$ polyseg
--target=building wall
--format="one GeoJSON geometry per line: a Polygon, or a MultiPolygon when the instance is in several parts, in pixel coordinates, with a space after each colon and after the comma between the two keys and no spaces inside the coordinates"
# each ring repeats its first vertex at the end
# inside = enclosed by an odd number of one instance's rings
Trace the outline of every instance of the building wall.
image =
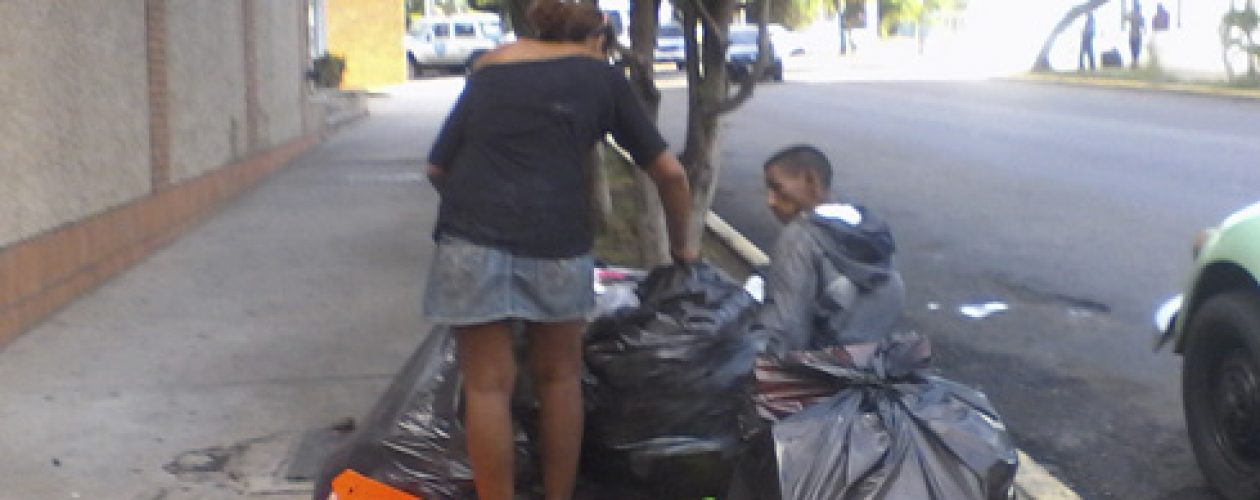
{"type": "Polygon", "coordinates": [[[0,56],[4,69],[0,74],[0,170],[0,247],[143,196],[150,191],[149,141],[144,8],[145,0],[6,0],[0,3],[0,56]]]}
{"type": "Polygon", "coordinates": [[[238,1],[170,0],[167,17],[169,29],[169,76],[174,99],[170,101],[171,140],[171,181],[178,182],[205,173],[247,155],[244,33],[242,3],[238,1]]]}
{"type": "Polygon", "coordinates": [[[264,2],[254,2],[256,45],[259,49],[256,72],[259,101],[259,146],[264,148],[282,144],[302,134],[302,113],[305,96],[304,74],[306,67],[305,31],[300,29],[299,4],[305,5],[305,1],[293,0],[268,0],[264,2]]]}
{"type": "Polygon", "coordinates": [[[310,63],[307,35],[308,0],[0,0],[0,124],[0,303],[0,346],[69,302],[161,248],[217,208],[318,142],[324,129],[303,73],[310,63]]]}
{"type": "Polygon", "coordinates": [[[405,3],[401,0],[325,0],[326,38],[329,53],[343,56],[346,60],[346,69],[341,88],[376,88],[405,82],[407,77],[407,71],[403,41],[405,26],[405,3]]]}

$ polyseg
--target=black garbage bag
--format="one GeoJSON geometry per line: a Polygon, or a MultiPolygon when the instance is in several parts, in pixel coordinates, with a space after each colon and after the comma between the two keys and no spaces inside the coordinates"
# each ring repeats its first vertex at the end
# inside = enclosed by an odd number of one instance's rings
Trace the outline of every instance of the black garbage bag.
{"type": "Polygon", "coordinates": [[[773,424],[749,446],[727,498],[734,500],[912,499],[1009,499],[1018,462],[1017,454],[996,411],[983,393],[929,373],[930,346],[926,338],[916,333],[900,333],[879,344],[842,347],[759,359],[756,367],[757,385],[756,400],[759,412],[773,424]]]}
{"type": "Polygon", "coordinates": [[[475,498],[460,412],[461,402],[460,383],[455,356],[455,339],[448,328],[435,328],[410,358],[353,434],[326,460],[316,483],[315,500],[326,500],[332,479],[346,469],[351,469],[367,477],[429,500],[451,500],[475,498]]]}
{"type": "MultiPolygon", "coordinates": [[[[432,330],[406,363],[353,434],[325,460],[315,484],[314,500],[326,500],[334,478],[344,470],[353,470],[371,479],[428,500],[464,500],[476,498],[466,447],[466,436],[462,420],[462,398],[454,335],[449,328],[440,327],[432,330]]],[[[536,461],[531,454],[526,431],[518,425],[515,462],[518,488],[528,488],[538,485],[536,461]]]]}
{"type": "Polygon", "coordinates": [[[741,448],[747,423],[757,421],[750,401],[753,364],[761,341],[748,334],[756,303],[748,293],[718,269],[706,263],[657,268],[638,287],[640,306],[596,320],[589,330],[584,351],[589,372],[585,382],[588,410],[583,459],[583,474],[603,484],[622,489],[641,489],[651,498],[693,498],[721,494],[729,483],[732,468],[741,448]]]}

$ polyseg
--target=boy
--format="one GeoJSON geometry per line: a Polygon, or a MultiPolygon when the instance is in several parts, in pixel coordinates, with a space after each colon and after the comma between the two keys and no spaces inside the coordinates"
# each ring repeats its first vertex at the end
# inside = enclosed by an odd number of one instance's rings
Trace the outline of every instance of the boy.
{"type": "Polygon", "coordinates": [[[771,253],[764,305],[759,318],[770,338],[772,352],[811,350],[836,345],[879,341],[890,331],[898,320],[904,304],[904,287],[900,276],[893,266],[894,240],[887,226],[860,206],[829,203],[832,169],[825,155],[814,146],[796,145],[777,152],[764,163],[770,210],[785,225],[771,253]]]}

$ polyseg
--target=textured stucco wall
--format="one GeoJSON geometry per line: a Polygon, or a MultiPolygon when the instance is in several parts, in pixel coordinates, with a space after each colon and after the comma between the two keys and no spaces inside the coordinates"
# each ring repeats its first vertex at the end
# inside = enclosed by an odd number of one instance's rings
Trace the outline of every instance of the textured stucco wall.
{"type": "Polygon", "coordinates": [[[171,181],[179,182],[243,158],[247,154],[244,35],[241,1],[169,0],[167,10],[169,49],[171,148],[171,181]]]}
{"type": "Polygon", "coordinates": [[[258,50],[258,64],[257,68],[259,105],[259,145],[264,148],[279,145],[298,137],[303,133],[302,115],[306,101],[304,78],[307,54],[302,38],[305,34],[298,23],[306,21],[300,14],[299,6],[306,3],[299,0],[269,0],[252,4],[255,12],[256,46],[258,50]]]}
{"type": "Polygon", "coordinates": [[[405,2],[398,0],[326,0],[327,43],[329,52],[346,57],[346,69],[341,87],[349,89],[376,88],[404,82],[408,78],[403,43],[405,24],[405,2]]]}
{"type": "Polygon", "coordinates": [[[0,4],[0,110],[0,220],[0,247],[143,196],[150,191],[149,146],[144,0],[4,0],[0,4]]]}

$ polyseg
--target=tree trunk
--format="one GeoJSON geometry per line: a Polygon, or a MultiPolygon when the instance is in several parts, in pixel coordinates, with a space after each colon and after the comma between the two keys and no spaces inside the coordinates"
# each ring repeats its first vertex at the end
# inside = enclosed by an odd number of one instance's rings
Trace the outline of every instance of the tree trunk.
{"type": "Polygon", "coordinates": [[[528,20],[526,15],[532,2],[531,0],[504,0],[503,4],[512,30],[518,38],[532,37],[535,35],[533,27],[528,20]]]}
{"type": "MultiPolygon", "coordinates": [[[[661,0],[635,0],[631,3],[629,26],[631,45],[628,57],[634,60],[630,65],[630,81],[653,122],[657,122],[661,96],[655,81],[653,62],[659,23],[657,15],[661,0]]],[[[640,211],[637,215],[636,228],[640,242],[641,258],[647,267],[669,263],[671,259],[663,208],[654,184],[642,170],[635,168],[633,173],[640,211]]]]}
{"type": "Polygon", "coordinates": [[[1070,9],[1058,23],[1054,27],[1044,43],[1033,66],[1033,71],[1040,72],[1047,72],[1053,69],[1050,63],[1050,53],[1058,36],[1076,21],[1076,19],[1088,13],[1109,2],[1111,0],[1089,0],[1070,9]]]}
{"type": "Polygon", "coordinates": [[[692,209],[689,219],[690,244],[698,248],[705,229],[705,217],[710,209],[721,167],[719,154],[719,125],[721,116],[735,109],[752,96],[757,80],[764,72],[770,60],[769,41],[765,20],[769,18],[770,1],[759,2],[760,55],[745,80],[740,82],[736,93],[732,96],[726,61],[729,29],[737,6],[736,0],[690,0],[683,11],[684,41],[686,45],[688,81],[688,102],[687,135],[681,161],[687,170],[692,193],[692,209]],[[704,36],[697,42],[696,29],[703,26],[704,36]]]}
{"type": "MultiPolygon", "coordinates": [[[[687,134],[681,160],[687,169],[692,193],[692,210],[689,220],[689,233],[693,247],[698,248],[704,232],[704,218],[711,204],[715,187],[715,181],[720,170],[720,156],[716,154],[718,146],[718,129],[719,115],[714,112],[728,96],[729,83],[725,59],[728,28],[733,15],[734,3],[730,0],[692,0],[712,15],[712,23],[705,22],[703,39],[698,45],[699,59],[689,52],[689,107],[687,121],[687,134]],[[692,58],[701,74],[691,74],[692,58]]],[[[698,9],[689,9],[692,13],[683,17],[694,19],[695,24],[700,24],[698,9]]]]}

